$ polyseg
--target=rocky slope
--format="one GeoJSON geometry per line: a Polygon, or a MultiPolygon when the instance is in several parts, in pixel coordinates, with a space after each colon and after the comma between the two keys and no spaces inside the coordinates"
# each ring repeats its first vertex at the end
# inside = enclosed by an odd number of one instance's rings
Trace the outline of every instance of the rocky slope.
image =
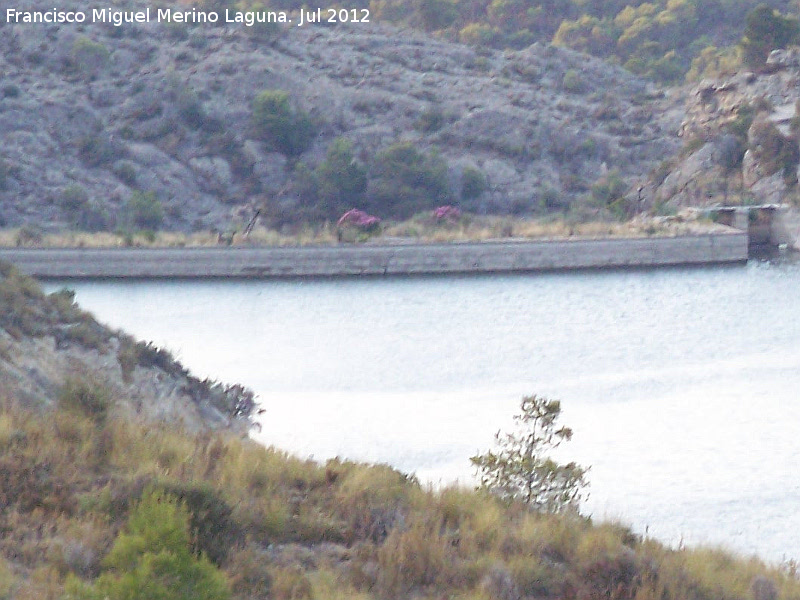
{"type": "MultiPolygon", "coordinates": [[[[627,183],[648,172],[681,146],[676,134],[681,116],[654,86],[621,69],[573,52],[536,44],[522,51],[499,53],[431,40],[417,33],[370,24],[272,28],[147,23],[73,25],[3,24],[0,39],[0,132],[0,226],[35,225],[47,230],[70,226],[77,203],[89,204],[91,225],[113,229],[133,190],[153,192],[164,208],[164,228],[185,230],[230,227],[237,219],[246,220],[256,204],[295,204],[298,198],[286,158],[255,138],[251,124],[252,101],[263,89],[283,90],[319,124],[314,146],[298,159],[312,168],[322,161],[332,140],[341,135],[353,142],[358,159],[367,166],[378,151],[398,141],[409,141],[423,151],[437,148],[447,163],[449,187],[457,199],[464,168],[473,166],[485,175],[489,188],[466,208],[480,212],[525,212],[546,206],[551,210],[585,202],[591,186],[609,172],[618,171],[627,183]]],[[[43,2],[31,2],[31,8],[52,9],[43,2]]]]}
{"type": "Polygon", "coordinates": [[[654,205],[685,206],[706,206],[716,204],[752,204],[779,203],[796,204],[798,199],[797,184],[800,166],[798,103],[800,99],[800,50],[775,50],[770,57],[765,71],[760,73],[745,71],[715,80],[706,80],[687,90],[684,112],[680,133],[684,141],[684,148],[678,155],[662,164],[644,192],[649,202],[654,205]]]}
{"type": "Polygon", "coordinates": [[[247,431],[254,408],[253,394],[240,386],[227,386],[194,378],[166,352],[143,342],[137,342],[124,333],[106,328],[76,306],[71,293],[66,291],[47,296],[42,293],[37,283],[19,274],[7,264],[0,263],[0,401],[13,398],[27,406],[45,408],[57,404],[66,384],[102,389],[114,411],[123,416],[139,416],[151,421],[181,424],[191,430],[230,428],[243,432],[247,431]]]}

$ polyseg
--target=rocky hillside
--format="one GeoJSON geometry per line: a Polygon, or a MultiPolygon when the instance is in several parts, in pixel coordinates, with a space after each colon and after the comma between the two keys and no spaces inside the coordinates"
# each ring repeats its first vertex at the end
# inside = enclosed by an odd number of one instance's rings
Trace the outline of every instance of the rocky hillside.
{"type": "Polygon", "coordinates": [[[122,417],[138,416],[153,421],[180,423],[194,431],[212,428],[231,428],[243,432],[247,431],[251,414],[255,408],[253,394],[240,386],[227,386],[194,378],[165,351],[99,324],[91,315],[82,311],[74,304],[72,292],[63,291],[46,297],[36,282],[20,275],[10,266],[0,263],[0,400],[13,398],[24,405],[36,409],[51,407],[63,400],[65,395],[85,396],[101,410],[111,408],[122,417]],[[102,390],[93,400],[86,395],[89,388],[102,390]]]}
{"type": "Polygon", "coordinates": [[[798,103],[800,99],[800,51],[795,49],[773,51],[765,71],[760,73],[744,71],[716,80],[706,80],[688,90],[683,120],[680,130],[685,145],[678,156],[666,161],[656,171],[644,193],[652,204],[676,208],[682,206],[705,206],[714,204],[797,203],[800,160],[798,103]]]}
{"type": "MultiPolygon", "coordinates": [[[[661,107],[668,100],[653,86],[623,70],[571,51],[537,44],[519,52],[476,51],[465,46],[431,40],[417,33],[370,24],[253,27],[174,23],[55,25],[2,23],[0,111],[0,226],[33,225],[45,230],[75,227],[90,229],[162,228],[178,230],[229,229],[247,220],[257,206],[279,223],[304,215],[304,203],[323,203],[321,192],[308,193],[308,174],[325,178],[320,168],[337,137],[350,141],[355,162],[367,172],[367,188],[353,195],[383,217],[404,212],[385,198],[398,188],[387,169],[386,149],[413,148],[412,160],[430,159],[437,167],[419,175],[410,166],[412,186],[426,177],[444,178],[431,202],[451,202],[471,211],[527,213],[582,207],[593,201],[592,186],[611,176],[627,185],[678,149],[679,114],[661,107]],[[253,105],[264,90],[285,91],[294,111],[309,117],[313,134],[308,146],[289,156],[253,124],[253,105]]],[[[313,213],[311,217],[330,218],[351,199],[345,194],[340,203],[313,213]]],[[[30,8],[51,9],[45,2],[32,2],[30,8]]]]}

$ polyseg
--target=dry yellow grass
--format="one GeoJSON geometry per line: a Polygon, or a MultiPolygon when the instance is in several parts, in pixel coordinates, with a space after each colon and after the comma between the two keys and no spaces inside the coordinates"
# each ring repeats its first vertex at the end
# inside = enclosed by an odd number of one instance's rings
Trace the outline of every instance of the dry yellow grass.
{"type": "MultiPolygon", "coordinates": [[[[385,222],[381,231],[368,239],[369,243],[389,243],[412,242],[433,243],[520,239],[544,239],[671,236],[722,230],[726,228],[690,214],[673,217],[639,217],[627,222],[600,221],[574,222],[560,218],[529,219],[487,216],[467,216],[455,223],[435,223],[428,215],[418,215],[404,222],[385,222]]],[[[257,226],[246,236],[241,232],[225,235],[209,232],[182,233],[168,232],[128,234],[73,232],[49,233],[32,233],[26,228],[0,230],[0,247],[40,247],[45,248],[68,247],[214,247],[228,245],[272,246],[279,247],[318,245],[334,245],[339,243],[336,226],[326,223],[318,226],[305,225],[291,231],[280,231],[257,226]]]]}

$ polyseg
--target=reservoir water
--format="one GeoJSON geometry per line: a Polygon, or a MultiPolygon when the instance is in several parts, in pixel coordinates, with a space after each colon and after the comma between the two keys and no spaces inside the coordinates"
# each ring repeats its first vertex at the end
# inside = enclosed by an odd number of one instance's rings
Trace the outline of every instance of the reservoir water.
{"type": "Polygon", "coordinates": [[[800,264],[751,263],[743,267],[469,277],[217,282],[69,282],[80,304],[104,321],[171,350],[197,375],[251,386],[265,410],[257,440],[323,461],[334,456],[389,463],[428,482],[473,484],[469,457],[491,447],[496,430],[507,429],[523,395],[535,393],[562,400],[563,422],[574,429],[574,440],[562,448],[561,456],[591,466],[589,496],[583,512],[628,522],[637,531],[674,544],[720,544],[745,554],[756,553],[774,562],[800,556],[800,264]]]}

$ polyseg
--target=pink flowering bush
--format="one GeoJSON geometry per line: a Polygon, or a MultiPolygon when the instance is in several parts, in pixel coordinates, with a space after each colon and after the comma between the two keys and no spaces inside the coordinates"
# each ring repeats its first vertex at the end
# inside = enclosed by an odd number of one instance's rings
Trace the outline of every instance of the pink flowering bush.
{"type": "Polygon", "coordinates": [[[363,211],[354,208],[344,213],[337,222],[337,226],[341,227],[349,225],[367,231],[371,231],[377,229],[381,222],[380,218],[369,214],[363,211]]]}
{"type": "Polygon", "coordinates": [[[452,223],[458,221],[462,215],[461,209],[451,205],[443,205],[445,206],[440,206],[433,210],[433,219],[437,222],[447,222],[452,223]]]}
{"type": "Polygon", "coordinates": [[[337,222],[337,239],[341,242],[361,242],[365,241],[380,231],[381,219],[358,209],[351,209],[344,213],[337,222]]]}

